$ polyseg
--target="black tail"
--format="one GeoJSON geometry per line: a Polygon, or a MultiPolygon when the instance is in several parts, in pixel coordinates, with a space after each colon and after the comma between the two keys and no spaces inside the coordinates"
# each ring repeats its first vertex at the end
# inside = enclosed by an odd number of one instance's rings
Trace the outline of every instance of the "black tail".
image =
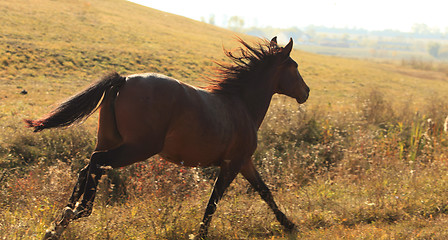
{"type": "Polygon", "coordinates": [[[28,126],[34,128],[34,132],[42,131],[44,129],[68,126],[74,123],[87,118],[96,110],[105,92],[113,87],[117,90],[124,85],[126,78],[121,76],[117,73],[111,73],[89,87],[85,90],[70,98],[51,111],[47,117],[37,120],[25,120],[28,126]]]}

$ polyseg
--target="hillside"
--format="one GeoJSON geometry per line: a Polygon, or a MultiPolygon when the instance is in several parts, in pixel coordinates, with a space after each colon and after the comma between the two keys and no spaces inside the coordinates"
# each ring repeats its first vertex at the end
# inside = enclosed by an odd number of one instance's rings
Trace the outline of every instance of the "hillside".
{"type": "MultiPolygon", "coordinates": [[[[222,43],[228,43],[233,33],[181,17],[172,15],[124,1],[20,1],[12,3],[2,2],[1,30],[3,70],[9,71],[16,66],[20,67],[18,74],[26,74],[23,68],[28,68],[45,71],[57,71],[52,75],[61,74],[59,70],[70,71],[82,71],[90,73],[100,70],[114,68],[118,71],[140,71],[144,70],[161,71],[170,71],[162,66],[179,65],[187,64],[192,70],[197,65],[204,65],[198,59],[204,60],[216,56],[222,43]],[[20,65],[25,59],[29,64],[20,65]]],[[[186,68],[181,76],[192,75],[186,68]]]]}
{"type": "MultiPolygon", "coordinates": [[[[28,88],[55,88],[63,94],[70,94],[102,75],[106,71],[115,70],[123,74],[151,71],[158,72],[192,83],[204,84],[197,80],[208,74],[213,60],[223,60],[222,48],[232,48],[236,46],[235,33],[199,22],[120,0],[104,1],[56,1],[35,0],[31,1],[1,1],[0,6],[2,27],[0,31],[0,67],[1,85],[0,100],[17,92],[17,87],[28,88]]],[[[355,96],[365,90],[377,88],[394,96],[405,94],[403,98],[412,98],[418,101],[434,94],[446,95],[448,91],[447,76],[441,73],[408,69],[393,65],[323,56],[296,51],[293,56],[300,64],[300,71],[312,90],[310,104],[343,102],[352,103],[355,96]]]]}
{"type": "Polygon", "coordinates": [[[232,46],[233,33],[219,28],[124,1],[54,1],[39,0],[35,1],[1,1],[0,6],[2,26],[0,30],[0,109],[1,115],[12,113],[19,114],[33,104],[34,99],[39,98],[39,104],[47,106],[42,111],[36,107],[32,113],[36,116],[48,110],[48,106],[59,100],[76,92],[109,71],[115,70],[123,74],[130,74],[140,72],[160,72],[192,83],[208,70],[212,59],[222,60],[222,45],[232,46]],[[27,96],[18,95],[24,89],[28,91],[27,96]]]}
{"type": "MultiPolygon", "coordinates": [[[[299,63],[299,70],[311,89],[309,101],[302,107],[288,97],[276,96],[259,132],[259,144],[254,156],[257,166],[280,207],[300,228],[300,233],[290,235],[284,231],[266,205],[241,177],[237,178],[221,201],[211,225],[210,239],[406,239],[417,237],[423,239],[447,239],[448,214],[448,163],[447,159],[448,137],[442,126],[448,110],[448,75],[434,70],[420,70],[391,63],[323,56],[295,50],[291,56],[299,63]]],[[[0,195],[0,239],[39,239],[64,206],[79,171],[91,154],[95,143],[96,113],[81,125],[67,129],[46,131],[36,134],[25,128],[22,119],[39,117],[48,112],[53,104],[80,90],[109,71],[130,74],[140,72],[159,72],[196,85],[204,85],[203,77],[212,73],[213,61],[225,60],[222,48],[231,49],[238,46],[233,32],[121,0],[20,0],[0,2],[0,195]]],[[[171,164],[154,157],[145,162],[110,172],[100,183],[99,192],[92,215],[71,224],[61,239],[188,239],[196,233],[216,174],[215,169],[186,168],[171,164]]],[[[247,40],[255,40],[248,36],[241,36],[247,40]]]]}

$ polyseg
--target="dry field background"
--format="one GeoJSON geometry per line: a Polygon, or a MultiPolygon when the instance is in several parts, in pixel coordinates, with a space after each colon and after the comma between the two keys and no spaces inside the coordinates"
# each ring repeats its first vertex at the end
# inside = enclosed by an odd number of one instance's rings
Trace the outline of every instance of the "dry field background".
{"type": "MultiPolygon", "coordinates": [[[[288,216],[300,227],[300,232],[290,235],[286,234],[266,205],[241,177],[237,178],[226,193],[213,218],[209,239],[446,239],[448,218],[448,134],[442,130],[448,111],[448,74],[444,63],[421,63],[403,64],[339,58],[294,51],[293,58],[299,62],[299,69],[312,90],[310,100],[300,107],[294,100],[276,95],[259,134],[259,146],[254,156],[264,179],[273,191],[275,199],[288,216]]],[[[212,74],[213,61],[225,60],[221,48],[231,49],[237,47],[233,32],[119,0],[65,1],[38,0],[0,1],[0,160],[0,239],[39,239],[64,206],[79,171],[90,155],[95,143],[96,114],[81,125],[61,130],[51,130],[36,134],[25,128],[22,119],[39,117],[49,111],[52,105],[80,90],[109,71],[115,70],[123,74],[151,71],[165,74],[196,85],[206,84],[202,79],[212,74]]],[[[189,169],[174,165],[155,157],[145,162],[111,172],[102,179],[98,198],[91,216],[71,223],[62,239],[186,239],[197,232],[217,169],[189,169]]]]}

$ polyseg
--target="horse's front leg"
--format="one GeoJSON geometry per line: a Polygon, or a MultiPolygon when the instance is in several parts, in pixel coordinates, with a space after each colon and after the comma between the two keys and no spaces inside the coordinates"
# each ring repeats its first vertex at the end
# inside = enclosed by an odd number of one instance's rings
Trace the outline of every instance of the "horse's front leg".
{"type": "Polygon", "coordinates": [[[241,165],[237,162],[232,162],[228,160],[224,160],[221,166],[220,172],[214,185],[213,190],[207,205],[203,219],[201,223],[199,233],[197,237],[199,239],[205,239],[207,235],[209,226],[212,218],[213,213],[216,211],[217,204],[222,197],[224,192],[239,172],[241,165]]]}
{"type": "Polygon", "coordinates": [[[275,202],[271,192],[261,178],[251,159],[242,167],[241,172],[244,177],[248,180],[253,188],[258,192],[261,197],[268,205],[273,211],[278,221],[289,231],[296,230],[296,225],[287,218],[284,213],[280,210],[275,202]]]}

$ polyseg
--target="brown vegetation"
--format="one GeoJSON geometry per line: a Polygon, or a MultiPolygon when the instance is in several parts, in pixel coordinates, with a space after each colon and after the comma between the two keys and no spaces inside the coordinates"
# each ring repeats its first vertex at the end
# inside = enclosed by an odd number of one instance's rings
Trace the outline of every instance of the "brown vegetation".
{"type": "MultiPolygon", "coordinates": [[[[241,177],[237,178],[221,201],[210,230],[210,239],[382,239],[444,239],[448,237],[446,228],[448,203],[448,134],[442,130],[448,111],[448,78],[440,69],[411,69],[407,66],[320,56],[296,51],[292,57],[297,60],[303,77],[310,84],[311,94],[309,102],[299,108],[296,102],[279,96],[275,98],[259,135],[259,144],[255,159],[264,179],[273,191],[277,201],[301,230],[295,235],[286,235],[266,205],[241,177]]],[[[78,172],[90,155],[95,142],[95,118],[90,119],[81,125],[63,130],[56,130],[35,134],[24,128],[21,119],[37,117],[48,111],[50,105],[79,90],[106,71],[114,69],[124,74],[146,71],[161,72],[192,83],[211,66],[210,59],[222,59],[222,44],[232,46],[230,32],[121,1],[56,1],[37,0],[29,1],[0,2],[2,28],[0,34],[0,239],[39,239],[65,204],[78,172]],[[64,13],[69,20],[60,20],[64,13]],[[122,14],[133,11],[139,14],[122,14]],[[19,94],[26,89],[28,94],[19,94]],[[48,25],[37,25],[43,21],[48,25]]],[[[111,172],[102,179],[98,200],[91,217],[73,222],[64,234],[64,239],[187,239],[196,232],[216,173],[214,169],[188,169],[165,162],[156,157],[145,162],[111,172]]]]}

